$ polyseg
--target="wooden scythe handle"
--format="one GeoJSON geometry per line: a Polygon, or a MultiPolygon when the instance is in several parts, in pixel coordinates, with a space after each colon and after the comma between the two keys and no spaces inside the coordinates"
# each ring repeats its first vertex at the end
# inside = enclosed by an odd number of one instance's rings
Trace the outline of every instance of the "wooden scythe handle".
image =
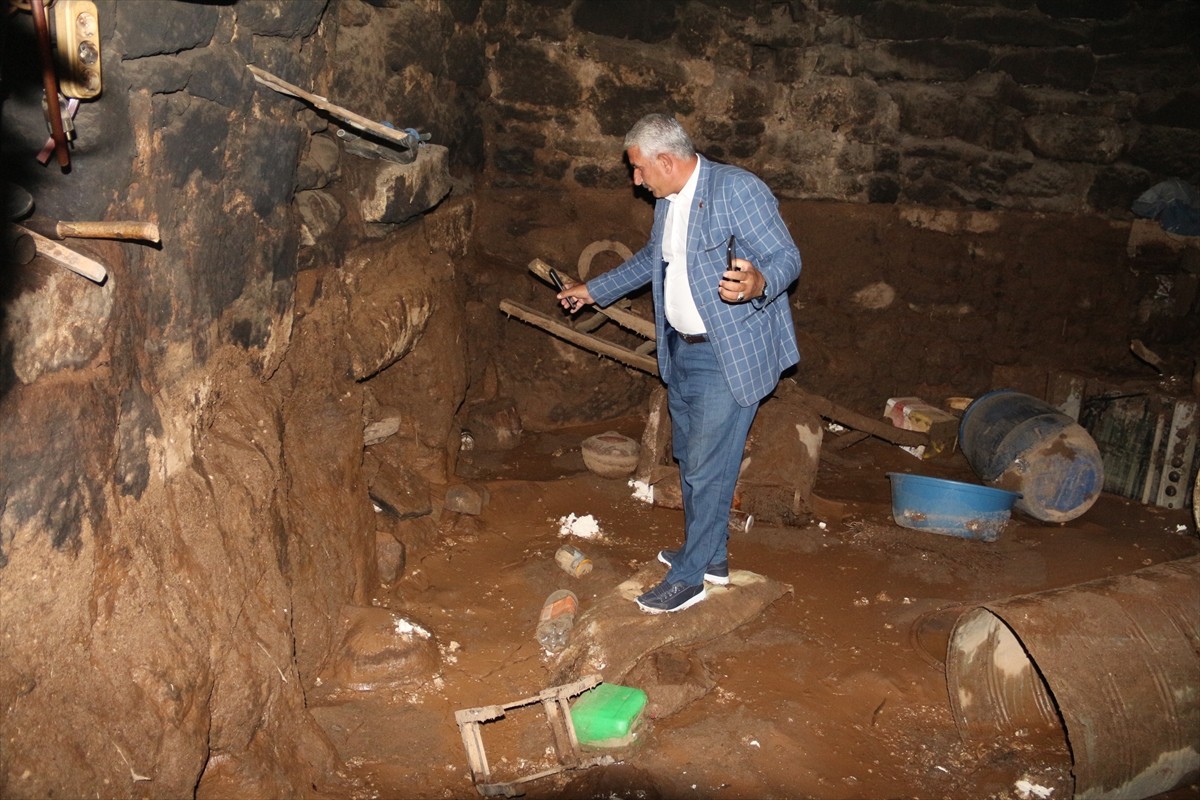
{"type": "Polygon", "coordinates": [[[76,222],[59,221],[56,226],[56,231],[59,236],[77,238],[100,239],[125,239],[160,243],[159,227],[154,223],[137,221],[76,222]]]}

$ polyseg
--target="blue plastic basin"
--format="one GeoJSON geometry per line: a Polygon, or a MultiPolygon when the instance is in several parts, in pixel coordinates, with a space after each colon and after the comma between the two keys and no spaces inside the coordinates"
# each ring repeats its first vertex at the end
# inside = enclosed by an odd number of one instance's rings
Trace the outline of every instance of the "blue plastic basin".
{"type": "Polygon", "coordinates": [[[988,542],[995,541],[1011,517],[1011,509],[1021,493],[990,487],[919,475],[887,472],[892,484],[892,514],[896,523],[904,527],[988,542]]]}

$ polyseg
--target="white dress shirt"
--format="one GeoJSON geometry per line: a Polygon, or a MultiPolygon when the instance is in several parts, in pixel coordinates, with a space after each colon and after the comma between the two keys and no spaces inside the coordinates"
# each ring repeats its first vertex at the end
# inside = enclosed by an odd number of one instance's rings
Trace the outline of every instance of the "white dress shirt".
{"type": "Polygon", "coordinates": [[[665,275],[665,295],[664,310],[667,321],[676,331],[686,334],[701,334],[707,332],[692,295],[687,273],[687,241],[691,207],[698,181],[699,172],[698,163],[680,191],[665,198],[671,203],[664,226],[662,259],[667,263],[665,275]]]}

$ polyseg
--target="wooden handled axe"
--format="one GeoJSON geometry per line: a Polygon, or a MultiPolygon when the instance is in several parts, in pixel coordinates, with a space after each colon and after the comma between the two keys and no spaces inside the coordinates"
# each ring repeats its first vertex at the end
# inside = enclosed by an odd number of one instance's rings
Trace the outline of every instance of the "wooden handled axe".
{"type": "Polygon", "coordinates": [[[50,239],[61,240],[68,237],[75,238],[122,240],[131,240],[160,243],[159,227],[155,223],[135,221],[58,221],[37,217],[32,217],[20,222],[23,227],[50,239]]]}
{"type": "Polygon", "coordinates": [[[22,233],[32,239],[38,253],[60,265],[99,284],[103,284],[107,278],[107,269],[102,263],[61,245],[54,241],[34,231],[18,226],[13,226],[20,235],[22,233]]]}

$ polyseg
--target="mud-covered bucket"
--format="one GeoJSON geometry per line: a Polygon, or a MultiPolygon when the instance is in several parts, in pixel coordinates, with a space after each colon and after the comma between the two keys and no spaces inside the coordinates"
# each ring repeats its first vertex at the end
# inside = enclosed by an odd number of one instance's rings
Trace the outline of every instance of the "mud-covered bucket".
{"type": "Polygon", "coordinates": [[[1103,489],[1103,462],[1095,441],[1082,426],[1044,401],[1029,395],[1002,388],[980,396],[964,410],[959,429],[959,447],[970,466],[986,484],[1022,494],[1014,506],[1035,519],[1052,522],[1068,522],[1087,511],[1103,489]]]}
{"type": "Polygon", "coordinates": [[[986,744],[1001,739],[1033,739],[1040,735],[1065,736],[1073,762],[1074,798],[1134,800],[1164,793],[1200,775],[1200,619],[1200,555],[1118,576],[984,604],[961,613],[951,632],[945,660],[949,697],[956,724],[964,742],[986,744]]]}

